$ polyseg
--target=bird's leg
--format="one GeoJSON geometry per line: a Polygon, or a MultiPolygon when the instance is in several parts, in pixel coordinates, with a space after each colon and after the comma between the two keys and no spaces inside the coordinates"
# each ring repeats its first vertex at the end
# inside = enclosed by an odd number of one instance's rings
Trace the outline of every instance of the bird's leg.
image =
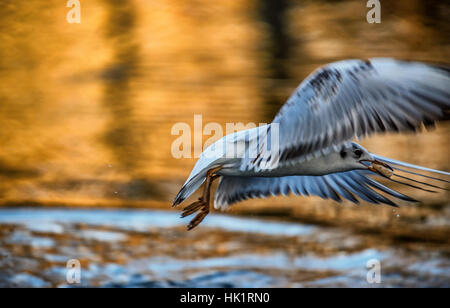
{"type": "Polygon", "coordinates": [[[186,229],[190,230],[194,228],[202,222],[205,217],[209,214],[210,208],[210,189],[212,183],[216,178],[220,176],[214,173],[222,168],[219,167],[211,169],[207,172],[205,184],[202,196],[195,202],[191,204],[184,208],[181,217],[185,217],[190,215],[200,210],[200,211],[191,221],[188,225],[186,229]]]}

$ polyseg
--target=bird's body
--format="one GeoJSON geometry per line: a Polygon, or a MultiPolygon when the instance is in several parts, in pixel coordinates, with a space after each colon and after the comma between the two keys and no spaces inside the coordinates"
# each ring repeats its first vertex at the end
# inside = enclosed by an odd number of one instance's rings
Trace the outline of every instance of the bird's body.
{"type": "MultiPolygon", "coordinates": [[[[238,153],[235,152],[237,157],[224,157],[227,155],[218,155],[216,160],[212,160],[210,167],[223,167],[215,173],[222,176],[266,177],[273,177],[286,176],[301,175],[318,176],[336,172],[341,172],[356,169],[364,169],[364,166],[357,164],[343,164],[344,160],[341,153],[342,149],[337,148],[320,155],[314,156],[304,160],[298,160],[291,162],[279,162],[276,167],[258,170],[251,169],[249,170],[243,170],[241,167],[244,160],[242,152],[238,153]]],[[[366,154],[365,158],[370,159],[371,157],[366,150],[356,143],[350,143],[342,148],[358,148],[366,154]]],[[[241,137],[245,137],[247,131],[241,131],[236,133],[237,141],[241,137]]],[[[210,146],[214,148],[217,144],[221,144],[225,141],[222,139],[210,146]]],[[[252,147],[251,143],[248,148],[252,147]]]]}
{"type": "MultiPolygon", "coordinates": [[[[299,195],[314,195],[339,201],[343,198],[358,203],[356,196],[368,202],[396,205],[373,188],[400,199],[410,201],[414,200],[379,183],[368,176],[377,174],[389,178],[399,166],[446,175],[450,174],[385,158],[371,153],[351,140],[355,137],[360,138],[374,133],[392,131],[416,131],[437,121],[447,118],[450,107],[450,77],[448,69],[415,62],[407,62],[390,59],[373,59],[369,60],[350,60],[333,63],[314,72],[300,85],[275,117],[272,123],[262,127],[241,131],[224,137],[207,148],[200,157],[186,182],[175,199],[174,205],[181,203],[206,182],[204,193],[200,199],[184,209],[183,217],[201,210],[188,227],[190,229],[198,225],[209,212],[209,192],[212,181],[216,178],[221,178],[215,197],[215,207],[225,209],[231,204],[244,199],[291,193],[299,195]]],[[[413,180],[432,187],[436,186],[413,180]]],[[[448,181],[427,176],[435,180],[448,181]]],[[[406,184],[417,188],[414,184],[406,184]]]]}

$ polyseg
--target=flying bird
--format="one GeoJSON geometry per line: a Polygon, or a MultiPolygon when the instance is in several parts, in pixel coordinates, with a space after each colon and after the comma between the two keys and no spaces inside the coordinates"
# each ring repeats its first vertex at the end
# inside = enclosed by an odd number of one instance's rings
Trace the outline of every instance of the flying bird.
{"type": "Polygon", "coordinates": [[[450,67],[385,58],[375,58],[367,60],[347,60],[331,63],[316,70],[302,82],[268,125],[241,131],[228,135],[209,146],[200,156],[187,180],[175,198],[172,206],[177,206],[190,196],[205,182],[203,193],[199,199],[183,209],[182,217],[199,212],[186,228],[190,230],[199,225],[210,211],[210,196],[211,184],[215,179],[220,178],[214,200],[214,208],[224,210],[232,204],[250,198],[262,198],[274,195],[286,195],[290,193],[306,196],[313,195],[340,202],[345,199],[358,204],[358,198],[371,203],[380,203],[397,206],[394,202],[380,192],[395,198],[412,202],[418,201],[382,184],[369,176],[374,175],[408,186],[428,191],[442,187],[400,175],[398,171],[448,183],[442,176],[450,176],[448,172],[431,169],[391,159],[371,153],[353,140],[362,138],[375,133],[419,131],[424,127],[433,126],[436,121],[448,119],[450,103],[450,67]],[[420,171],[431,172],[437,176],[427,175],[420,171]]]}

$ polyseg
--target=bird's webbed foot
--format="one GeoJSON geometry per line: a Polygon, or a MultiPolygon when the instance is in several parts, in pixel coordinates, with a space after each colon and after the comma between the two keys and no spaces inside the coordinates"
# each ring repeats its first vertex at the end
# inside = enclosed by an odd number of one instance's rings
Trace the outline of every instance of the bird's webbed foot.
{"type": "Polygon", "coordinates": [[[185,207],[182,212],[181,217],[185,217],[190,215],[198,211],[200,211],[190,222],[187,227],[187,230],[190,230],[198,226],[209,213],[209,200],[205,200],[203,199],[205,198],[201,197],[197,201],[185,207]]]}

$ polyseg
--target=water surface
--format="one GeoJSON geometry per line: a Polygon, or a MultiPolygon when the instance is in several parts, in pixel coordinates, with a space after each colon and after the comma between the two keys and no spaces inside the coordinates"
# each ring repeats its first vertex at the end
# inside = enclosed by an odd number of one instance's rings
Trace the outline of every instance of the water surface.
{"type": "Polygon", "coordinates": [[[0,251],[2,258],[0,264],[0,286],[61,287],[87,286],[120,287],[300,287],[319,286],[324,287],[339,286],[354,287],[433,286],[450,287],[450,261],[447,256],[431,246],[426,250],[406,245],[389,246],[389,241],[376,236],[357,234],[340,229],[306,225],[298,223],[252,218],[243,218],[217,214],[211,215],[201,227],[191,232],[185,231],[184,223],[175,212],[149,210],[79,209],[0,209],[0,251]],[[81,262],[81,284],[69,284],[66,280],[66,262],[72,258],[81,262]],[[367,283],[367,261],[376,259],[382,264],[382,284],[376,285],[367,283]]]}

